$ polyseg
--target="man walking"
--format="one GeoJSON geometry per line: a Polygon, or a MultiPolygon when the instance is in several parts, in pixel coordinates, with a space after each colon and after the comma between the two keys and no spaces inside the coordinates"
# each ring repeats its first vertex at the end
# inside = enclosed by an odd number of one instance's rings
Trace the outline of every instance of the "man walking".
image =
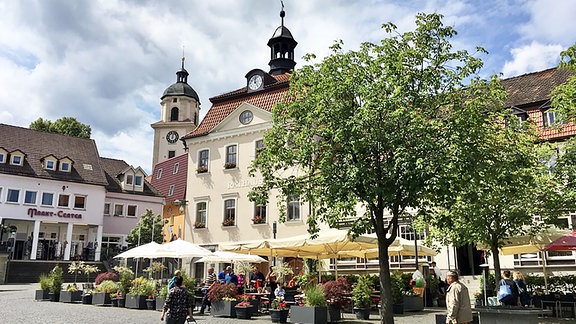
{"type": "Polygon", "coordinates": [[[449,286],[446,292],[446,299],[447,311],[446,324],[469,324],[472,320],[471,304],[469,296],[468,288],[458,280],[458,274],[453,271],[448,271],[446,275],[446,281],[449,286]]]}

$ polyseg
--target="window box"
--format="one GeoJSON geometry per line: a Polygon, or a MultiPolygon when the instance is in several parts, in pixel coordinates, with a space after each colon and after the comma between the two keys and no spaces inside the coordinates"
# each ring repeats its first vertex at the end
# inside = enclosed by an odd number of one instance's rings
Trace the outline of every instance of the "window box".
{"type": "Polygon", "coordinates": [[[206,224],[203,222],[195,222],[194,226],[197,230],[198,229],[206,228],[206,224]]]}
{"type": "Polygon", "coordinates": [[[236,168],[236,163],[234,162],[227,162],[224,164],[224,168],[227,169],[231,169],[236,168]]]}
{"type": "Polygon", "coordinates": [[[234,226],[235,224],[235,220],[233,219],[225,219],[222,223],[223,226],[234,226]]]}
{"type": "Polygon", "coordinates": [[[202,173],[206,173],[208,172],[208,168],[206,167],[201,166],[197,168],[197,172],[198,174],[202,173]]]}
{"type": "Polygon", "coordinates": [[[265,224],[266,222],[266,221],[265,217],[260,216],[258,215],[251,219],[254,225],[255,224],[265,224]]]}

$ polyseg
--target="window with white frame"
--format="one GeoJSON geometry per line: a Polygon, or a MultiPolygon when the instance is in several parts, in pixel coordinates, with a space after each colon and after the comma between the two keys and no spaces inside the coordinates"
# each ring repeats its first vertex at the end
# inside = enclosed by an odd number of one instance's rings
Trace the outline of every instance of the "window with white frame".
{"type": "Polygon", "coordinates": [[[6,154],[4,152],[0,152],[0,163],[5,163],[6,161],[6,154]]]}
{"type": "Polygon", "coordinates": [[[44,192],[42,194],[42,198],[41,205],[44,206],[53,206],[54,202],[54,193],[44,192]]]}
{"type": "Polygon", "coordinates": [[[18,203],[19,201],[20,190],[18,189],[8,189],[7,191],[6,202],[14,203],[18,203]]]}
{"type": "Polygon", "coordinates": [[[130,217],[136,217],[137,213],[137,206],[135,205],[128,205],[127,208],[127,216],[130,217]]]}
{"type": "Polygon", "coordinates": [[[172,196],[174,194],[174,190],[175,186],[174,185],[170,185],[169,189],[168,196],[172,196]]]}
{"type": "Polygon", "coordinates": [[[71,164],[68,162],[60,162],[60,171],[69,172],[71,171],[71,164]]]}
{"type": "Polygon", "coordinates": [[[179,163],[175,163],[173,169],[173,174],[177,174],[179,169],[179,163]]]}
{"type": "Polygon", "coordinates": [[[162,170],[161,168],[157,170],[157,174],[156,177],[157,179],[161,179],[162,175],[162,170]]]}
{"type": "Polygon", "coordinates": [[[290,221],[295,221],[300,220],[300,205],[299,196],[295,194],[291,194],[287,196],[287,220],[290,221]]]}
{"type": "Polygon", "coordinates": [[[111,205],[110,203],[105,203],[104,206],[104,215],[108,216],[110,215],[110,211],[111,205]]]}
{"type": "Polygon", "coordinates": [[[36,204],[37,196],[37,192],[35,191],[27,191],[29,190],[25,191],[24,202],[24,204],[29,204],[34,205],[36,204]]]}
{"type": "Polygon", "coordinates": [[[195,228],[204,228],[206,227],[207,219],[207,202],[199,202],[197,203],[196,204],[196,211],[195,224],[195,228]]]}
{"type": "Polygon", "coordinates": [[[230,145],[226,147],[225,166],[225,168],[235,168],[237,164],[237,145],[230,145]]]}
{"type": "Polygon", "coordinates": [[[267,221],[267,206],[265,205],[261,205],[255,204],[254,207],[254,214],[252,220],[254,224],[265,224],[267,221]]]}
{"type": "Polygon", "coordinates": [[[70,201],[70,195],[66,194],[59,194],[58,201],[58,207],[65,207],[65,208],[69,207],[70,201]]]}
{"type": "Polygon", "coordinates": [[[14,165],[22,166],[23,164],[23,160],[22,156],[18,155],[12,155],[11,158],[11,164],[14,165]]]}
{"type": "Polygon", "coordinates": [[[134,183],[135,181],[135,186],[142,186],[143,182],[143,177],[139,175],[137,175],[136,177],[135,175],[134,183]]]}
{"type": "Polygon", "coordinates": [[[80,195],[75,195],[74,200],[74,208],[77,209],[85,209],[86,207],[86,196],[80,195]]]}
{"type": "Polygon", "coordinates": [[[122,204],[115,204],[114,207],[114,216],[118,216],[120,217],[124,216],[124,205],[122,204]]]}
{"type": "Polygon", "coordinates": [[[46,160],[45,163],[45,169],[50,170],[55,170],[56,168],[56,161],[52,160],[46,160]]]}
{"type": "Polygon", "coordinates": [[[547,110],[542,113],[543,117],[543,121],[544,127],[549,127],[553,126],[557,119],[557,114],[555,111],[547,110]]]}
{"type": "Polygon", "coordinates": [[[235,225],[236,211],[236,199],[225,199],[224,202],[224,214],[223,225],[235,225]]]}
{"type": "Polygon", "coordinates": [[[134,180],[134,176],[132,175],[127,175],[126,178],[126,184],[131,185],[132,185],[134,180]]]}
{"type": "Polygon", "coordinates": [[[198,170],[197,168],[198,173],[208,172],[209,154],[209,150],[207,149],[203,149],[205,150],[200,150],[198,154],[198,170]]]}

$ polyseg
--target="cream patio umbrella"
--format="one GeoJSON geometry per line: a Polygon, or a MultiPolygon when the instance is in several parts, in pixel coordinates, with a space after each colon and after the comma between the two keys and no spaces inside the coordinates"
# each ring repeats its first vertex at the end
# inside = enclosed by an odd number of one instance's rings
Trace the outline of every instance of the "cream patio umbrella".
{"type": "Polygon", "coordinates": [[[160,246],[161,245],[155,242],[149,242],[151,243],[144,244],[133,248],[117,255],[112,258],[154,258],[157,251],[160,246]]]}
{"type": "Polygon", "coordinates": [[[269,261],[257,255],[246,254],[238,253],[227,251],[215,251],[212,255],[203,257],[196,261],[196,263],[207,262],[211,262],[232,263],[239,262],[258,263],[267,262],[269,261]]]}
{"type": "Polygon", "coordinates": [[[200,257],[211,256],[213,253],[209,250],[198,245],[181,239],[178,239],[167,243],[160,245],[156,253],[156,257],[170,257],[174,258],[195,257],[200,257]]]}
{"type": "MultiPolygon", "coordinates": [[[[393,243],[389,246],[388,251],[388,255],[391,256],[395,255],[400,256],[416,256],[416,251],[414,242],[403,238],[397,237],[393,243]]],[[[342,256],[348,256],[364,258],[370,259],[374,259],[379,257],[378,253],[379,249],[377,248],[360,251],[342,251],[338,253],[342,256]]],[[[428,247],[418,244],[417,246],[418,256],[434,256],[437,254],[436,251],[428,247]]]]}

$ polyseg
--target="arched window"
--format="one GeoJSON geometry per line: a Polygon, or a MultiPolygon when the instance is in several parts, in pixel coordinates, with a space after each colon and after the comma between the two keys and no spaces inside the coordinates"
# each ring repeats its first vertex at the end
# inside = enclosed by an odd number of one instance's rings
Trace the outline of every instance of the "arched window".
{"type": "Polygon", "coordinates": [[[171,121],[178,121],[179,113],[179,109],[177,107],[173,107],[171,110],[170,122],[171,121]]]}

